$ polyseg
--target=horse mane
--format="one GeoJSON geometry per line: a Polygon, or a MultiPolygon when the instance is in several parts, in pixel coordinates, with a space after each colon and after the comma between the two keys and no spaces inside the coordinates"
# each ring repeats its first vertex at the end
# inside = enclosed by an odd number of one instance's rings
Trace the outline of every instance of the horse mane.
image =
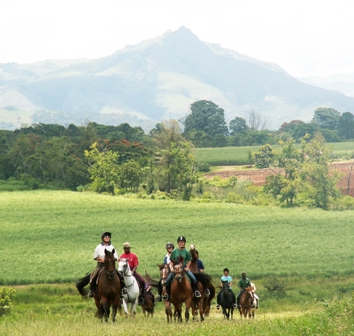
{"type": "Polygon", "coordinates": [[[197,281],[201,282],[204,288],[205,288],[210,285],[213,285],[213,281],[211,276],[209,274],[205,273],[193,273],[197,281]]]}
{"type": "Polygon", "coordinates": [[[183,266],[184,260],[184,259],[182,255],[179,255],[175,261],[174,262],[173,261],[174,265],[182,264],[183,266]]]}

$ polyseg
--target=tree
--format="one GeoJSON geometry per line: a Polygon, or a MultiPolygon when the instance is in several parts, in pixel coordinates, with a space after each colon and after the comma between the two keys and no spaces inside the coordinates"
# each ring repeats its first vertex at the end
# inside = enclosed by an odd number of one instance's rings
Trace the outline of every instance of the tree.
{"type": "Polygon", "coordinates": [[[90,147],[91,151],[85,150],[84,154],[90,164],[88,170],[90,174],[90,178],[92,181],[92,186],[93,190],[100,192],[106,191],[114,195],[117,187],[120,180],[118,160],[119,154],[112,151],[100,152],[97,147],[97,143],[93,143],[90,147]]]}
{"type": "Polygon", "coordinates": [[[254,158],[256,167],[259,168],[267,168],[269,167],[271,163],[273,163],[275,156],[275,152],[272,147],[268,144],[266,144],[260,148],[258,152],[254,153],[254,158]]]}
{"type": "Polygon", "coordinates": [[[136,191],[137,191],[142,180],[142,170],[140,166],[136,161],[132,160],[126,162],[121,165],[120,174],[120,186],[131,191],[135,190],[136,191]]]}
{"type": "Polygon", "coordinates": [[[336,130],[338,127],[338,125],[340,117],[340,113],[336,110],[332,108],[326,108],[320,107],[315,110],[314,115],[314,116],[311,122],[317,126],[321,128],[329,129],[332,130],[336,130]]]}
{"type": "Polygon", "coordinates": [[[246,120],[240,117],[236,117],[230,121],[229,128],[231,132],[230,133],[231,136],[241,133],[247,132],[248,130],[248,128],[246,120]]]}
{"type": "MultiPolygon", "coordinates": [[[[185,136],[189,139],[188,134],[194,131],[202,131],[209,135],[213,139],[217,139],[213,142],[213,146],[219,146],[223,141],[219,140],[222,138],[224,139],[228,134],[228,129],[225,121],[224,114],[224,110],[217,105],[211,101],[202,100],[194,102],[190,107],[191,113],[183,120],[184,128],[184,132],[185,136]]],[[[226,143],[224,141],[224,146],[226,143]]]]}
{"type": "Polygon", "coordinates": [[[354,139],[354,116],[352,113],[348,112],[345,112],[340,116],[338,124],[338,129],[340,132],[343,138],[347,140],[350,139],[354,139]]]}
{"type": "Polygon", "coordinates": [[[252,110],[248,113],[247,118],[247,122],[249,129],[254,130],[265,130],[268,126],[269,123],[266,117],[262,117],[262,115],[253,110],[252,110]]]}
{"type": "Polygon", "coordinates": [[[316,206],[322,208],[327,209],[332,200],[338,198],[342,195],[337,185],[337,184],[341,177],[338,172],[330,170],[330,159],[332,151],[331,147],[325,145],[325,141],[321,133],[316,133],[314,138],[308,143],[304,140],[302,142],[302,149],[305,159],[302,165],[300,174],[303,188],[307,191],[309,195],[314,201],[316,206]]]}

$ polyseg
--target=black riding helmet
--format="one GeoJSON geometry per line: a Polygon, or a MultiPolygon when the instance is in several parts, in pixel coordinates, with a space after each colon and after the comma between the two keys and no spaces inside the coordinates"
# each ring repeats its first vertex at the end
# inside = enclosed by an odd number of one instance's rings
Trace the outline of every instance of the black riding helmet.
{"type": "Polygon", "coordinates": [[[103,232],[101,236],[102,240],[105,236],[109,236],[111,239],[111,232],[103,232]]]}
{"type": "Polygon", "coordinates": [[[179,241],[184,241],[186,244],[186,238],[183,236],[179,236],[177,240],[177,244],[179,241]]]}
{"type": "Polygon", "coordinates": [[[172,242],[168,242],[166,245],[166,249],[171,248],[175,249],[174,248],[174,244],[172,242]]]}

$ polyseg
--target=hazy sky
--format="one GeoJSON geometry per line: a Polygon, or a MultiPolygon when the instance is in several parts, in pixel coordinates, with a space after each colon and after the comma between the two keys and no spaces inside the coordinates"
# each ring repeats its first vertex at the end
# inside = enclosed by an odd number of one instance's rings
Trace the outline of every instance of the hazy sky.
{"type": "Polygon", "coordinates": [[[229,48],[260,60],[276,63],[293,76],[324,76],[336,73],[354,73],[354,18],[354,0],[348,0],[217,0],[49,0],[0,0],[0,63],[14,62],[27,63],[49,59],[88,58],[98,58],[109,55],[120,49],[163,34],[168,30],[176,30],[183,25],[188,28],[203,41],[220,44],[223,48],[229,48]]]}

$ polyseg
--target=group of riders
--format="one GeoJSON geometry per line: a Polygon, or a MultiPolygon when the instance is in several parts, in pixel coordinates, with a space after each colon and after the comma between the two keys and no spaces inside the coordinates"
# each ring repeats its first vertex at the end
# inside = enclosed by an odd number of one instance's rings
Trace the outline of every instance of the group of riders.
{"type": "MultiPolygon", "coordinates": [[[[119,256],[111,242],[111,233],[106,231],[102,233],[101,237],[102,241],[96,248],[93,255],[93,259],[97,261],[96,269],[90,274],[90,289],[88,296],[93,298],[95,290],[97,278],[104,265],[105,254],[105,250],[112,252],[114,249],[114,257],[116,260],[123,259],[127,259],[131,271],[138,283],[140,288],[139,305],[144,304],[144,296],[145,292],[150,290],[150,286],[140,274],[136,271],[139,264],[137,255],[131,252],[131,246],[129,242],[124,242],[123,247],[124,253],[119,256]]],[[[190,252],[186,248],[186,238],[180,235],[177,239],[177,247],[175,248],[174,244],[169,241],[166,245],[167,253],[164,258],[164,263],[171,269],[165,283],[165,295],[162,296],[163,286],[160,279],[158,290],[158,295],[155,301],[162,301],[163,298],[166,302],[170,300],[171,285],[174,274],[173,266],[178,259],[183,261],[183,268],[190,280],[193,291],[196,298],[200,298],[201,294],[198,289],[196,278],[190,270],[190,266],[192,259],[190,252]]],[[[240,298],[246,288],[252,287],[253,292],[256,299],[256,308],[258,308],[259,300],[258,296],[254,292],[256,289],[255,285],[247,278],[245,272],[242,273],[242,277],[238,282],[238,287],[240,291],[236,297],[231,289],[232,283],[232,278],[229,274],[228,268],[225,268],[220,282],[227,281],[229,285],[229,290],[233,298],[234,309],[238,307],[240,298]]],[[[127,294],[127,289],[124,280],[124,275],[117,271],[122,290],[121,295],[127,294]]],[[[203,273],[204,269],[203,263],[199,258],[196,250],[198,271],[203,273]]],[[[221,291],[217,297],[217,310],[220,306],[221,291]]]]}

